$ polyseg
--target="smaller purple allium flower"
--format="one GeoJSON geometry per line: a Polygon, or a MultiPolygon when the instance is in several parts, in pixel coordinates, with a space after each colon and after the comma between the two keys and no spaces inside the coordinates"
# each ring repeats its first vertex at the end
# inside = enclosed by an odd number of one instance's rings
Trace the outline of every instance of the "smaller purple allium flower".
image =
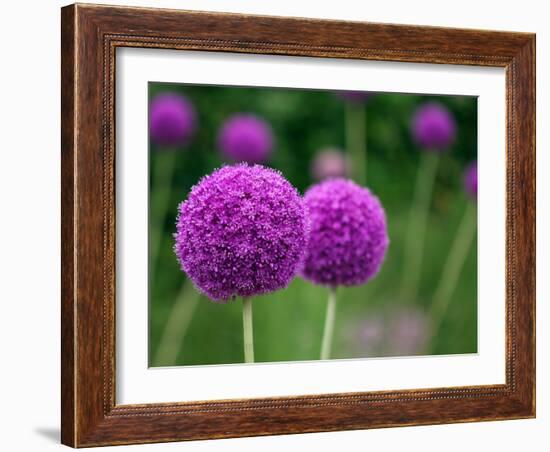
{"type": "Polygon", "coordinates": [[[316,154],[311,166],[311,173],[313,178],[319,181],[330,178],[345,177],[349,175],[350,165],[347,157],[341,150],[333,148],[328,148],[321,150],[316,154]]]}
{"type": "Polygon", "coordinates": [[[204,178],[192,188],[186,200],[180,204],[175,237],[175,252],[183,270],[199,290],[215,301],[224,302],[237,296],[247,297],[272,292],[287,286],[300,269],[304,257],[309,229],[309,223],[302,199],[296,189],[277,171],[259,165],[237,164],[223,167],[204,178]]]}
{"type": "Polygon", "coordinates": [[[186,97],[175,93],[163,93],[154,97],[150,103],[149,116],[149,129],[151,141],[160,146],[168,147],[186,145],[195,132],[197,122],[196,113],[192,104],[186,97]]]}
{"type": "Polygon", "coordinates": [[[222,126],[218,138],[218,146],[223,155],[228,159],[234,162],[259,163],[263,163],[268,159],[273,147],[273,134],[270,125],[263,119],[253,114],[245,113],[232,115],[222,126]]]}
{"type": "Polygon", "coordinates": [[[472,161],[467,167],[464,173],[464,188],[466,192],[472,199],[476,200],[478,192],[478,180],[477,161],[472,161]]]}
{"type": "Polygon", "coordinates": [[[365,91],[336,91],[336,95],[342,99],[352,103],[364,103],[368,101],[370,97],[374,95],[374,93],[365,91]]]}
{"type": "Polygon", "coordinates": [[[442,152],[451,145],[454,141],[456,133],[456,125],[455,120],[452,114],[446,107],[439,103],[435,102],[429,102],[420,106],[413,115],[411,127],[414,140],[425,150],[436,151],[442,152]]]}
{"type": "Polygon", "coordinates": [[[315,283],[333,287],[341,285],[349,286],[365,283],[377,273],[383,262],[389,243],[385,212],[379,200],[366,188],[360,186],[350,180],[338,178],[324,181],[311,187],[304,195],[304,202],[310,218],[311,228],[308,250],[302,274],[307,279],[315,283]]]}

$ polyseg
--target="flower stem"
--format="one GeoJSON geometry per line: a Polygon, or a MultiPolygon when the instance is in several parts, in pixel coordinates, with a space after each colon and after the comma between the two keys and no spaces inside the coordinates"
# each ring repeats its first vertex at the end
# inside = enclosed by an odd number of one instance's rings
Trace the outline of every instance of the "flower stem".
{"type": "Polygon", "coordinates": [[[184,345],[185,336],[195,311],[200,295],[189,280],[185,280],[183,283],[171,309],[154,357],[153,365],[158,366],[166,366],[175,365],[180,352],[184,345]]]}
{"type": "Polygon", "coordinates": [[[326,360],[330,358],[335,319],[336,309],[336,287],[330,287],[329,291],[323,336],[322,341],[320,360],[326,360]]]}
{"type": "Polygon", "coordinates": [[[355,104],[351,102],[346,102],[346,146],[351,157],[352,171],[352,177],[359,185],[366,185],[367,154],[366,143],[366,113],[364,104],[355,104]]]}
{"type": "Polygon", "coordinates": [[[435,292],[432,304],[429,313],[432,324],[432,334],[435,336],[448,309],[452,295],[456,287],[461,272],[469,252],[476,230],[476,208],[475,203],[470,202],[466,209],[460,224],[443,270],[440,282],[435,292]]]}
{"type": "Polygon", "coordinates": [[[154,281],[157,262],[162,241],[164,224],[171,196],[172,182],[177,152],[172,149],[157,151],[154,176],[153,181],[155,188],[150,204],[150,218],[151,230],[149,246],[149,277],[150,281],[154,281]],[[152,210],[154,205],[155,211],[152,210]]]}
{"type": "Polygon", "coordinates": [[[243,297],[243,327],[244,349],[244,359],[245,363],[254,363],[253,328],[252,299],[249,297],[243,297]]]}
{"type": "Polygon", "coordinates": [[[439,160],[439,156],[436,152],[430,151],[422,152],[421,160],[419,166],[415,185],[413,202],[410,210],[405,247],[404,264],[404,270],[401,289],[401,298],[404,300],[412,301],[416,298],[421,271],[424,251],[424,245],[427,223],[435,178],[436,173],[439,160]]]}

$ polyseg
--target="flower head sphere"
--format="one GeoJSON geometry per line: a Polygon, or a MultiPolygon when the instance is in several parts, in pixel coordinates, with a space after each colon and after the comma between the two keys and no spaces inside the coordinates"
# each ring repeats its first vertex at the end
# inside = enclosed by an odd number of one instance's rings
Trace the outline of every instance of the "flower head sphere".
{"type": "Polygon", "coordinates": [[[221,152],[227,159],[234,162],[263,163],[268,159],[273,147],[273,136],[271,128],[266,121],[255,115],[246,113],[240,113],[232,116],[223,124],[218,137],[218,145],[221,152]]]}
{"type": "Polygon", "coordinates": [[[345,179],[330,179],[310,188],[303,197],[310,217],[311,228],[308,249],[302,275],[315,283],[335,287],[341,285],[358,285],[366,282],[376,274],[382,265],[389,243],[385,212],[378,199],[367,189],[345,179]]]}
{"type": "Polygon", "coordinates": [[[312,163],[311,170],[312,175],[315,180],[319,181],[330,178],[345,177],[349,174],[349,162],[345,154],[341,150],[330,148],[326,148],[317,153],[312,163]]]}
{"type": "Polygon", "coordinates": [[[200,290],[213,300],[223,302],[237,296],[247,297],[271,292],[286,287],[298,272],[303,261],[309,228],[309,224],[302,199],[296,190],[279,172],[257,165],[238,164],[223,167],[202,179],[191,191],[186,201],[180,203],[175,238],[175,252],[183,270],[200,290]]]}
{"type": "Polygon", "coordinates": [[[451,145],[454,141],[456,133],[456,126],[454,117],[446,107],[439,103],[434,102],[430,102],[424,104],[417,109],[412,120],[412,133],[415,140],[419,146],[426,150],[437,151],[442,152],[451,145]]]}
{"type": "Polygon", "coordinates": [[[151,141],[160,146],[168,147],[185,145],[193,135],[195,131],[197,121],[194,107],[188,99],[181,95],[173,93],[163,93],[154,97],[150,105],[149,116],[149,128],[151,141]]]}
{"type": "Polygon", "coordinates": [[[469,164],[464,173],[464,188],[466,192],[474,201],[477,197],[478,189],[478,180],[477,161],[474,161],[469,164]]]}

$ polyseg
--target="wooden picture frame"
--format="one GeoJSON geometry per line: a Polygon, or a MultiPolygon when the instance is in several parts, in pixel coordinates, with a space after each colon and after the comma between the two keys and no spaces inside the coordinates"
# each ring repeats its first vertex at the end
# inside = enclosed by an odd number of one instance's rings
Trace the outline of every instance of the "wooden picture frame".
{"type": "Polygon", "coordinates": [[[62,8],[62,373],[62,443],[78,447],[343,430],[474,421],[529,418],[535,416],[535,34],[458,29],[225,14],[76,4],[62,8]],[[506,384],[499,385],[334,394],[310,396],[133,405],[115,404],[115,96],[115,50],[119,47],[135,47],[301,56],[503,67],[506,71],[506,276],[506,357],[506,384]]]}

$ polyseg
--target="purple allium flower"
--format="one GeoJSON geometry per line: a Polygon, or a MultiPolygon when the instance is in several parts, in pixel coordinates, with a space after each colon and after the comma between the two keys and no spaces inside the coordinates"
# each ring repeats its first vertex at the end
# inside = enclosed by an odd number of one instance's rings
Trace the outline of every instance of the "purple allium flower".
{"type": "Polygon", "coordinates": [[[193,106],[189,100],[181,95],[173,93],[163,93],[158,95],[151,101],[149,113],[149,125],[150,137],[153,142],[160,146],[178,146],[186,144],[195,132],[197,119],[195,111],[193,106]]]}
{"type": "Polygon", "coordinates": [[[273,145],[273,136],[271,128],[264,120],[255,115],[246,113],[242,113],[231,116],[223,125],[220,131],[218,139],[218,146],[224,156],[230,160],[235,162],[262,163],[266,161],[272,151],[273,145]]]}
{"type": "Polygon", "coordinates": [[[477,199],[478,187],[478,178],[477,165],[477,161],[474,161],[469,164],[464,173],[464,188],[467,194],[473,199],[477,199]]]}
{"type": "Polygon", "coordinates": [[[186,201],[180,203],[175,238],[175,252],[183,270],[200,290],[215,301],[225,302],[236,295],[246,297],[270,292],[286,287],[300,269],[305,254],[309,225],[303,201],[295,188],[277,171],[258,165],[237,164],[223,167],[205,177],[193,187],[186,201]]]}
{"type": "Polygon", "coordinates": [[[368,99],[375,94],[371,92],[361,91],[338,91],[336,93],[338,97],[349,102],[354,103],[365,103],[368,99]]]}
{"type": "Polygon", "coordinates": [[[349,173],[349,162],[345,154],[340,150],[332,148],[326,148],[317,153],[312,163],[311,172],[313,178],[319,181],[329,178],[342,177],[346,177],[349,173]]]}
{"type": "Polygon", "coordinates": [[[305,205],[310,217],[311,229],[307,255],[302,273],[304,277],[316,283],[329,286],[348,285],[358,285],[367,281],[377,273],[384,259],[389,242],[387,230],[385,212],[378,199],[367,189],[349,180],[339,178],[327,180],[311,187],[304,196],[305,205]]]}
{"type": "Polygon", "coordinates": [[[426,150],[437,151],[442,151],[449,147],[454,141],[456,132],[456,126],[454,118],[450,111],[444,105],[434,102],[428,102],[419,107],[413,115],[412,124],[412,133],[417,144],[426,150]]]}

